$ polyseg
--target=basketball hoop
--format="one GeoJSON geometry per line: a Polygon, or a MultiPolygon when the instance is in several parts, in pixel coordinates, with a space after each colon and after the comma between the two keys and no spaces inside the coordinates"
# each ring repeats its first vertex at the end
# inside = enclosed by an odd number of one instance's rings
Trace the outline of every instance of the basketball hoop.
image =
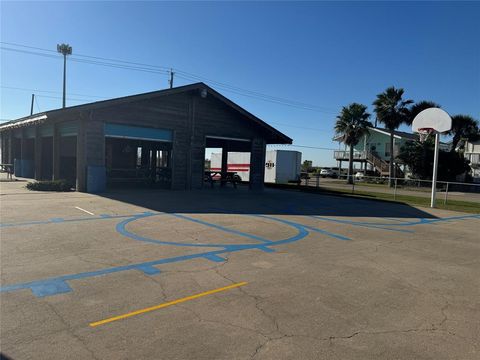
{"type": "Polygon", "coordinates": [[[419,135],[419,140],[422,144],[423,143],[428,139],[430,135],[435,133],[435,129],[429,127],[426,127],[422,128],[418,128],[417,131],[419,135]]]}
{"type": "Polygon", "coordinates": [[[431,208],[436,207],[435,206],[437,175],[439,152],[439,144],[440,134],[450,130],[452,121],[450,116],[444,110],[437,108],[429,108],[420,112],[414,119],[412,123],[412,131],[419,133],[419,138],[421,143],[425,142],[431,134],[435,134],[435,141],[434,158],[432,179],[431,208]]]}

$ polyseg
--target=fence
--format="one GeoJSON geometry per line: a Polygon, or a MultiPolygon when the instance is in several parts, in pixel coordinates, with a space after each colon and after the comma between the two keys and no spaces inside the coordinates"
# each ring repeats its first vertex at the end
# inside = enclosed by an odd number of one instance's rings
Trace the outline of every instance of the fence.
{"type": "MultiPolygon", "coordinates": [[[[400,178],[392,178],[392,187],[389,186],[389,178],[385,177],[359,176],[353,175],[351,184],[347,180],[349,176],[345,175],[341,175],[337,178],[324,178],[317,174],[303,180],[301,185],[343,191],[348,191],[352,193],[363,193],[368,192],[389,195],[386,197],[395,200],[401,196],[410,196],[430,198],[431,194],[432,180],[427,180],[400,178]]],[[[480,208],[480,184],[472,183],[453,182],[437,181],[436,190],[436,202],[442,201],[445,205],[452,200],[477,203],[480,208]]]]}

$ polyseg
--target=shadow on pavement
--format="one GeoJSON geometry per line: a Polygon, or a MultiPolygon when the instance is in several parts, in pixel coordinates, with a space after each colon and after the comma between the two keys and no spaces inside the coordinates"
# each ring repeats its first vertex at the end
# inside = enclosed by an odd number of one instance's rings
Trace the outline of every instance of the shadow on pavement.
{"type": "Polygon", "coordinates": [[[409,205],[398,203],[320,194],[308,193],[292,190],[266,189],[261,193],[250,192],[246,186],[240,186],[236,189],[228,187],[188,191],[177,191],[150,189],[115,189],[99,194],[99,196],[143,207],[154,211],[170,213],[223,213],[283,215],[310,215],[344,217],[411,218],[437,218],[433,215],[409,205]]]}

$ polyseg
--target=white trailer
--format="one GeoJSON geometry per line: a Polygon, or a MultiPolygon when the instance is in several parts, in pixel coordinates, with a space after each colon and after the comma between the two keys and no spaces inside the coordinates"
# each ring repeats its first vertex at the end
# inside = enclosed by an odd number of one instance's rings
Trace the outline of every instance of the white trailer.
{"type": "MultiPolygon", "coordinates": [[[[286,183],[295,181],[299,181],[301,170],[301,152],[285,150],[272,150],[266,152],[265,167],[265,182],[270,183],[286,183]]],[[[236,172],[242,181],[249,181],[250,167],[250,152],[229,152],[226,170],[236,172]]],[[[211,153],[211,170],[216,171],[221,171],[222,153],[211,153]]]]}

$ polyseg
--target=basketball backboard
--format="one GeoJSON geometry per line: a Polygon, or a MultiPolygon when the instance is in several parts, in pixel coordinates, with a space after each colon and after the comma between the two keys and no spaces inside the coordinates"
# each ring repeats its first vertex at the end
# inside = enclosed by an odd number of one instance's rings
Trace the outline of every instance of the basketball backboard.
{"type": "Polygon", "coordinates": [[[419,132],[423,129],[432,129],[438,133],[443,133],[449,131],[451,128],[452,122],[451,118],[448,113],[443,110],[439,108],[429,108],[420,112],[414,119],[412,125],[412,130],[415,132],[419,132]]]}

